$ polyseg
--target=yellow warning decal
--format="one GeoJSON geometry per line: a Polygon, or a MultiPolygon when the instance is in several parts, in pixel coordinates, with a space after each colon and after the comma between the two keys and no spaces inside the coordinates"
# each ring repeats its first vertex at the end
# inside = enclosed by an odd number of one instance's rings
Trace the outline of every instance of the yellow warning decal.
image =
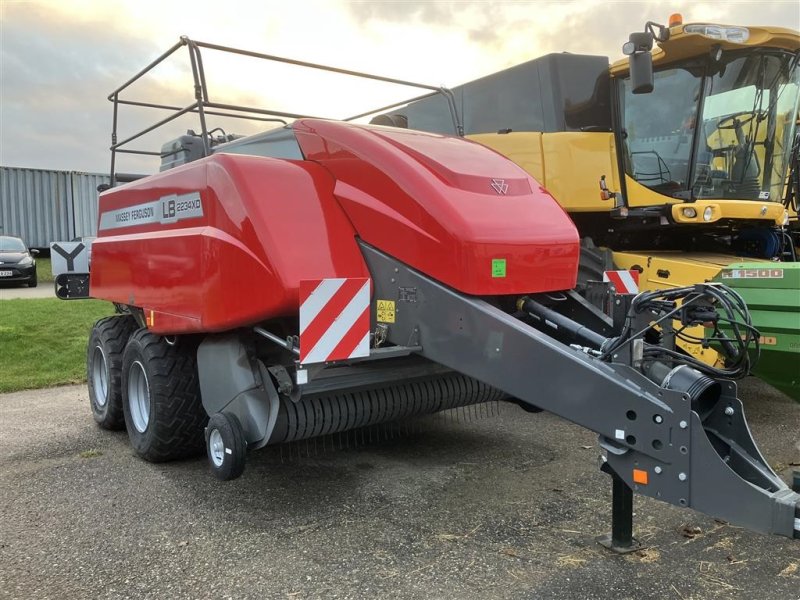
{"type": "Polygon", "coordinates": [[[391,300],[377,300],[377,321],[383,323],[395,323],[395,301],[391,300]]]}

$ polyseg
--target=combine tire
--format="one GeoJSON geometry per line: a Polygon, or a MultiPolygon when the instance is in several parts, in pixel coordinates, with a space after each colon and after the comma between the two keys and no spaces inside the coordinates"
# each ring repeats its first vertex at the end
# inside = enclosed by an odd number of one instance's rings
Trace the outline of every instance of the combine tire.
{"type": "Polygon", "coordinates": [[[217,413],[210,418],[206,431],[206,437],[207,453],[210,466],[215,476],[222,480],[231,480],[241,476],[245,468],[246,452],[246,443],[241,425],[237,417],[231,414],[217,413]]]}
{"type": "Polygon", "coordinates": [[[139,329],[130,338],[123,354],[122,395],[125,422],[132,446],[139,456],[151,462],[161,462],[193,456],[203,452],[203,427],[207,419],[200,397],[196,363],[196,345],[187,343],[169,344],[162,337],[151,333],[145,329],[139,329]]]}
{"type": "Polygon", "coordinates": [[[101,428],[112,430],[124,429],[125,424],[123,411],[121,387],[122,375],[122,355],[129,337],[136,328],[135,320],[128,315],[107,317],[96,322],[92,329],[87,348],[87,378],[90,403],[94,419],[101,428]]]}

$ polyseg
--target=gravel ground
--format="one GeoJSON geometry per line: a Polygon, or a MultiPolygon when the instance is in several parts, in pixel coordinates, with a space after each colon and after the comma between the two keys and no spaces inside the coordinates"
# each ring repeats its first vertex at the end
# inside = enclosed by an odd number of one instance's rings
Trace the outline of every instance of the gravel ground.
{"type": "MultiPolygon", "coordinates": [[[[5,450],[0,457],[0,598],[350,598],[723,599],[800,599],[800,542],[750,533],[693,513],[637,496],[635,530],[648,548],[627,556],[611,555],[593,541],[609,527],[610,482],[597,468],[595,435],[548,414],[530,415],[513,406],[504,406],[497,416],[464,423],[464,414],[424,421],[411,435],[344,449],[296,446],[291,450],[268,449],[252,454],[243,478],[224,484],[211,478],[203,458],[164,466],[145,463],[132,455],[125,433],[103,432],[92,423],[85,387],[77,386],[0,395],[0,436],[5,450]],[[700,528],[693,538],[684,537],[683,526],[700,528]]],[[[800,406],[756,380],[749,380],[740,387],[754,433],[772,464],[788,479],[791,464],[800,462],[800,406]]]]}

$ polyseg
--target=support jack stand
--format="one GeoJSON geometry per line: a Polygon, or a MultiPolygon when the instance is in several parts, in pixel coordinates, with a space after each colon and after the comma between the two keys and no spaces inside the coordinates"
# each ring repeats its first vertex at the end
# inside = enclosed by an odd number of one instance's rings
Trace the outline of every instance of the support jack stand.
{"type": "Polygon", "coordinates": [[[642,548],[641,543],[632,536],[633,515],[633,492],[623,480],[604,463],[601,469],[612,476],[612,533],[595,538],[599,544],[612,551],[619,554],[625,554],[636,551],[642,548]]]}

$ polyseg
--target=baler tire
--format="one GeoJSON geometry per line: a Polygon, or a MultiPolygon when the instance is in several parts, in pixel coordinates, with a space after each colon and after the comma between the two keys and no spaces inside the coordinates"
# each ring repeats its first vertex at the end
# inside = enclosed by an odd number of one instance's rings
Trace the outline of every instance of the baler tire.
{"type": "Polygon", "coordinates": [[[125,424],[123,411],[121,386],[122,376],[122,356],[126,345],[130,336],[137,327],[133,318],[127,315],[115,315],[98,320],[93,326],[87,346],[87,356],[86,363],[89,400],[94,420],[101,428],[109,430],[124,430],[125,424]]]}
{"type": "Polygon", "coordinates": [[[221,413],[215,413],[210,419],[206,429],[206,447],[210,467],[214,475],[219,479],[225,481],[237,478],[244,472],[247,446],[242,427],[236,415],[221,413]]]}
{"type": "Polygon", "coordinates": [[[150,462],[164,462],[199,455],[204,447],[203,430],[208,418],[201,402],[196,360],[196,343],[168,344],[165,339],[143,328],[137,330],[130,338],[123,354],[122,389],[124,418],[130,441],[137,455],[150,462]]]}

